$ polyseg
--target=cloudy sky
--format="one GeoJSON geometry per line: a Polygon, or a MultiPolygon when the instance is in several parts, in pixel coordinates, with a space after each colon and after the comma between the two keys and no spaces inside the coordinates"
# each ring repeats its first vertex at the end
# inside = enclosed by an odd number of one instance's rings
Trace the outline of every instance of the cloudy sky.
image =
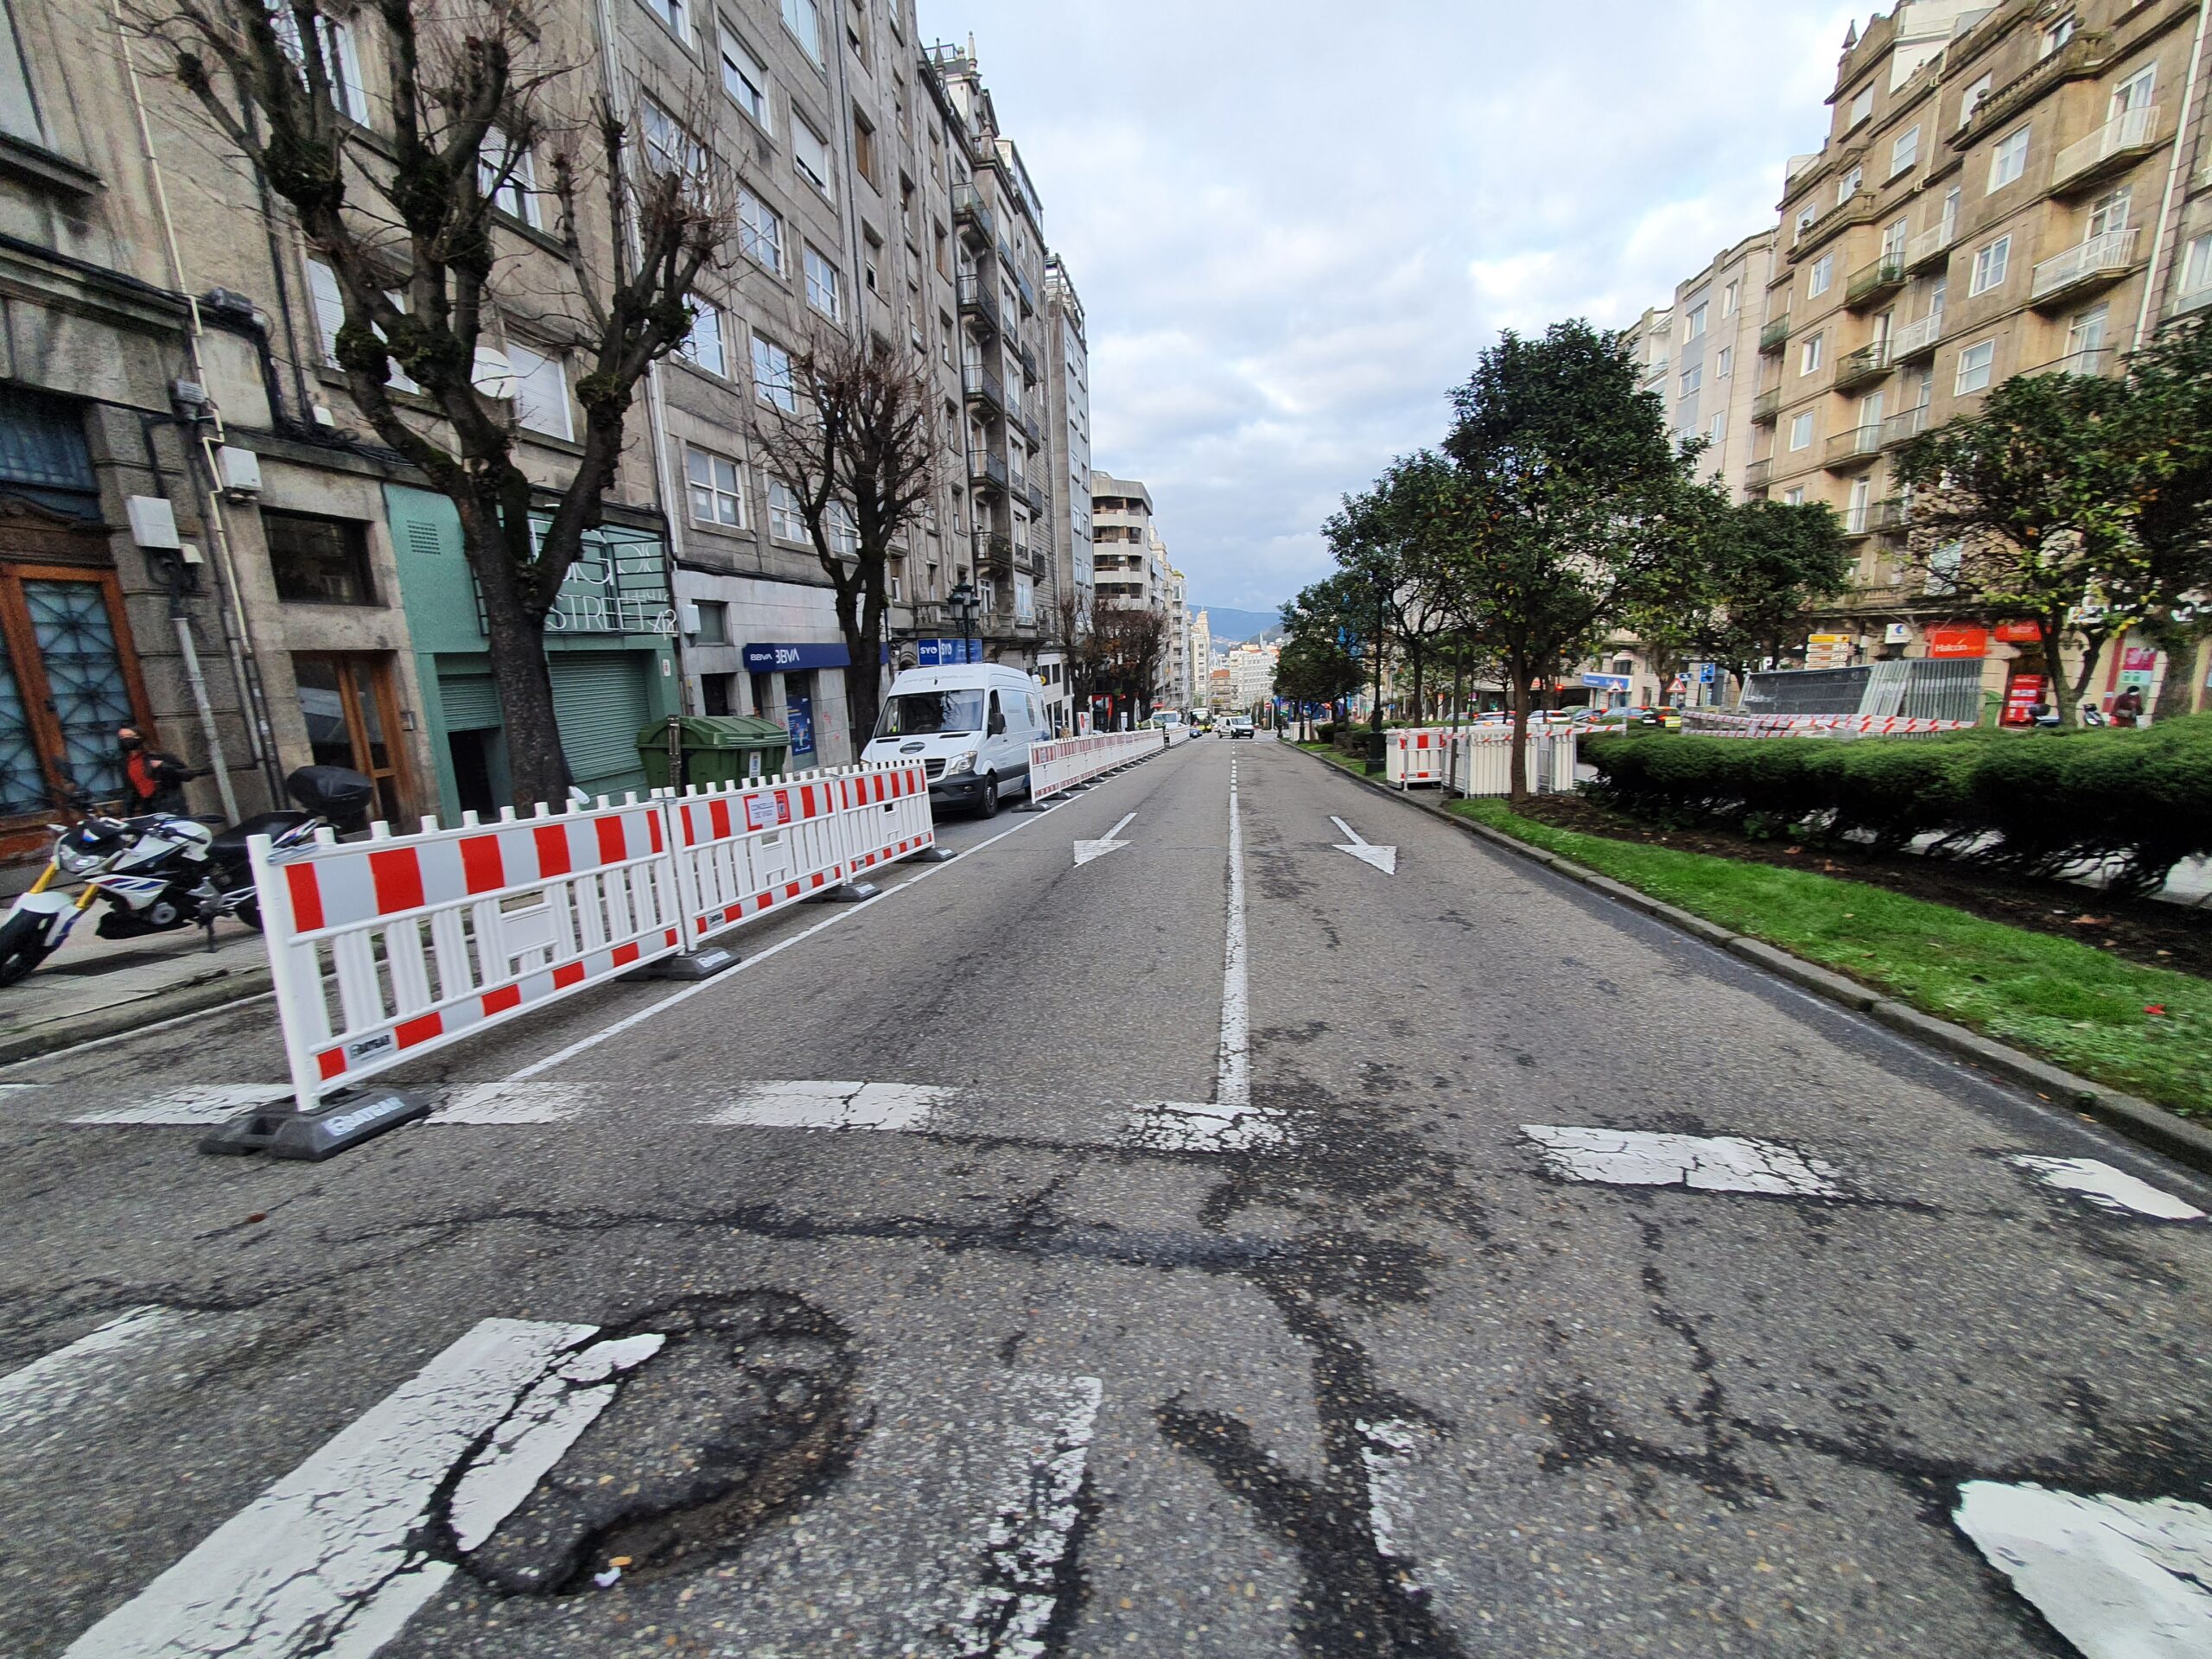
{"type": "Polygon", "coordinates": [[[1373,0],[1354,6],[1308,0],[1113,0],[1082,6],[1029,0],[919,0],[925,39],[974,39],[987,83],[1039,188],[1050,242],[1066,259],[1089,320],[1095,466],[1147,481],[1193,603],[1270,609],[1328,568],[1317,528],[1344,491],[1363,486],[1391,458],[1441,435],[1448,391],[1501,327],[1535,330],[1571,315],[1621,327],[1740,237],[1772,222],[1787,155],[1817,148],[1846,26],[1874,9],[1820,0],[1373,0]]]}

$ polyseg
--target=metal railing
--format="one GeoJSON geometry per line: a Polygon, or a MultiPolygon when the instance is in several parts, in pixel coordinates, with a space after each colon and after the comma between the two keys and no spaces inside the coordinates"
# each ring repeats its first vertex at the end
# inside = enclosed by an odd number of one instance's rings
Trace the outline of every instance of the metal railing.
{"type": "Polygon", "coordinates": [[[1847,283],[1846,304],[1854,307],[1865,304],[1902,286],[1907,276],[1901,251],[1884,253],[1881,257],[1852,274],[1847,283]]]}
{"type": "Polygon", "coordinates": [[[956,223],[964,219],[974,226],[982,239],[988,244],[996,242],[997,236],[995,215],[972,182],[963,181],[954,183],[952,189],[952,206],[956,223]]]}
{"type": "Polygon", "coordinates": [[[1789,315],[1786,313],[1770,321],[1763,327],[1759,338],[1759,350],[1763,353],[1778,351],[1785,344],[1790,331],[1789,315]]]}
{"type": "Polygon", "coordinates": [[[1833,382],[1834,388],[1839,391],[1874,379],[1888,372],[1891,366],[1888,342],[1877,341],[1847,354],[1839,360],[1833,382]]]}
{"type": "Polygon", "coordinates": [[[1011,569],[1013,559],[1013,543],[1010,533],[992,530],[978,535],[974,543],[976,561],[979,567],[1004,571],[1011,569]]]}
{"type": "Polygon", "coordinates": [[[980,365],[971,364],[963,366],[963,392],[968,397],[979,399],[1003,412],[1006,404],[1002,385],[998,378],[980,365]]]}
{"type": "Polygon", "coordinates": [[[1946,255],[1956,238],[1956,225],[1954,218],[1946,216],[1942,221],[1910,238],[1905,245],[1904,262],[1909,270],[1916,270],[1946,255]]]}
{"type": "Polygon", "coordinates": [[[1887,418],[1882,424],[1883,442],[1885,447],[1896,445],[1908,441],[1927,429],[1929,413],[1929,406],[1923,404],[1887,418]]]}
{"type": "Polygon", "coordinates": [[[969,474],[971,484],[979,486],[995,486],[1002,490],[1007,487],[1009,479],[1008,464],[1004,456],[985,450],[970,449],[968,453],[969,474]]]}
{"type": "Polygon", "coordinates": [[[1047,497],[1038,481],[1033,478],[1027,481],[1026,487],[1026,498],[1033,513],[1041,516],[1046,510],[1047,497]]]}
{"type": "Polygon", "coordinates": [[[959,308],[963,312],[981,316],[987,321],[991,329],[995,330],[1001,327],[1001,304],[995,284],[983,283],[975,272],[962,272],[957,282],[957,298],[959,308]]]}
{"type": "Polygon", "coordinates": [[[1767,487],[1770,482],[1774,461],[1770,456],[1754,460],[1747,465],[1745,480],[1746,488],[1755,489],[1767,487]]]}
{"type": "Polygon", "coordinates": [[[2140,227],[2129,227],[2097,235],[2052,258],[2040,262],[2034,267],[2031,292],[2031,300],[2041,300],[2091,279],[2123,273],[2132,262],[2140,227]]]}
{"type": "Polygon", "coordinates": [[[1669,365],[1669,359],[1662,356],[1649,360],[1641,366],[1641,373],[1644,384],[1647,388],[1665,379],[1669,365]]]}
{"type": "Polygon", "coordinates": [[[1942,336],[1943,313],[1937,311],[1894,330],[1889,341],[1891,359],[1894,362],[1903,361],[1935,347],[1942,336]]]}
{"type": "Polygon", "coordinates": [[[1758,392],[1752,401],[1750,417],[1755,423],[1772,422],[1777,418],[1781,390],[1777,387],[1758,392]]]}
{"type": "Polygon", "coordinates": [[[1829,439],[1825,451],[1825,463],[1831,467],[1848,465],[1877,455],[1881,446],[1882,426],[1878,423],[1866,423],[1835,435],[1829,439]]]}
{"type": "Polygon", "coordinates": [[[2101,377],[2108,373],[2116,355],[2115,349],[2107,346],[2079,349],[2029,372],[2035,375],[2054,375],[2062,374],[2090,377],[2101,377]]]}
{"type": "Polygon", "coordinates": [[[2059,149],[2054,162],[2051,188],[2055,190],[2093,178],[2106,163],[2126,159],[2152,146],[2161,110],[2157,105],[2130,109],[2109,119],[2086,137],[2059,149]]]}

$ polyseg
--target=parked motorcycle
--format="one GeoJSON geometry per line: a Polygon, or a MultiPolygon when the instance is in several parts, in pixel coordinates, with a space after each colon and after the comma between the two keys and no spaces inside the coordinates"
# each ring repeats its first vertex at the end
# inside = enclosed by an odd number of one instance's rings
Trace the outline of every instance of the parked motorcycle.
{"type": "Polygon", "coordinates": [[[0,929],[0,987],[18,982],[62,946],[79,919],[97,903],[105,903],[95,931],[101,938],[129,938],[198,925],[212,931],[216,920],[232,916],[258,931],[261,923],[247,847],[252,836],[267,836],[279,851],[311,843],[321,829],[357,826],[374,793],[371,779],[346,768],[312,765],[294,772],[286,790],[304,810],[263,813],[219,831],[197,818],[160,813],[124,818],[91,811],[75,826],[58,826],[51,860],[32,887],[18,897],[0,929]],[[83,883],[74,894],[56,889],[55,883],[71,879],[83,883]]]}

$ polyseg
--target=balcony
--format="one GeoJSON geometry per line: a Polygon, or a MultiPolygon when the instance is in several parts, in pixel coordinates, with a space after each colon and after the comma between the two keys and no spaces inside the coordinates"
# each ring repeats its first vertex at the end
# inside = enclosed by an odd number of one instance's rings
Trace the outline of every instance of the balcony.
{"type": "Polygon", "coordinates": [[[1872,383],[1890,372],[1891,365],[1888,344],[1885,341],[1877,341],[1846,355],[1838,361],[1832,388],[1840,392],[1872,383]]]}
{"type": "Polygon", "coordinates": [[[1041,517],[1046,512],[1047,506],[1047,496],[1037,480],[1030,479],[1026,485],[1025,497],[1033,514],[1041,517]]]}
{"type": "Polygon", "coordinates": [[[2050,190],[2054,195],[2068,194],[2083,188],[2121,170],[2156,149],[2160,112],[2159,105],[2149,105],[2122,111],[2084,138],[2059,150],[2054,163],[2050,190]]]}
{"type": "Polygon", "coordinates": [[[1842,533],[1847,537],[1855,537],[1893,532],[1904,528],[1907,521],[1905,512],[1898,501],[1891,499],[1871,502],[1847,510],[1842,516],[1842,533]]]}
{"type": "Polygon", "coordinates": [[[1882,442],[1885,448],[1901,444],[1919,435],[1928,426],[1929,407],[1923,404],[1887,418],[1882,426],[1882,442]]]}
{"type": "Polygon", "coordinates": [[[1002,385],[998,378],[979,365],[971,364],[963,366],[963,393],[968,400],[981,402],[1002,415],[1007,408],[1002,385]]]}
{"type": "Polygon", "coordinates": [[[1009,478],[1007,461],[1004,456],[988,451],[971,449],[968,453],[968,466],[969,482],[976,489],[995,488],[1001,491],[1007,487],[1009,478]]]}
{"type": "Polygon", "coordinates": [[[2051,307],[2120,281],[2131,269],[2141,227],[2131,227],[2100,234],[2034,267],[2030,302],[2038,308],[2051,307]]]}
{"type": "Polygon", "coordinates": [[[1933,352],[1942,337],[1943,317],[1942,311],[1936,311],[1924,317],[1894,330],[1889,342],[1891,360],[1895,364],[1901,364],[1933,352]]]}
{"type": "Polygon", "coordinates": [[[1853,273],[1846,285],[1846,308],[1856,311],[1897,293],[1904,284],[1907,275],[1902,251],[1885,253],[1880,258],[1853,273]]]}
{"type": "Polygon", "coordinates": [[[1036,416],[1026,409],[1014,410],[1012,416],[1031,448],[1041,448],[1043,441],[1041,427],[1036,416]]]}
{"type": "Polygon", "coordinates": [[[979,569],[998,574],[1011,574],[1014,560],[1014,546],[1011,536],[1006,531],[991,531],[980,534],[975,538],[974,548],[976,562],[979,569]]]}
{"type": "Polygon", "coordinates": [[[1795,235],[1791,248],[1809,252],[1813,247],[1850,228],[1872,222],[1875,216],[1874,192],[1862,189],[1846,200],[1832,207],[1795,235]]]}
{"type": "Polygon", "coordinates": [[[1828,471],[1847,472],[1869,462],[1880,453],[1883,429],[1881,423],[1866,423],[1838,434],[1828,439],[1823,464],[1828,471]]]}
{"type": "Polygon", "coordinates": [[[1789,314],[1785,313],[1764,324],[1760,334],[1758,347],[1761,353],[1778,353],[1784,347],[1790,331],[1790,321],[1789,314]]]}
{"type": "Polygon", "coordinates": [[[987,251],[998,240],[995,216],[972,182],[960,181],[954,184],[952,191],[953,213],[956,225],[972,232],[982,248],[987,251]]]}
{"type": "Polygon", "coordinates": [[[1001,304],[995,287],[982,281],[975,273],[964,272],[960,275],[957,283],[958,307],[963,316],[979,319],[983,325],[981,333],[985,340],[990,339],[1001,327],[1001,304]]]}
{"type": "Polygon", "coordinates": [[[1036,353],[1028,342],[1018,340],[1014,343],[1015,353],[1021,365],[1027,382],[1033,385],[1039,378],[1039,366],[1036,353]]]}
{"type": "Polygon", "coordinates": [[[1777,387],[1761,391],[1755,396],[1751,409],[1751,420],[1756,423],[1770,423],[1777,419],[1781,390],[1777,387]]]}
{"type": "Polygon", "coordinates": [[[1669,359],[1662,355],[1640,366],[1641,385],[1644,390],[1650,390],[1664,382],[1669,365],[1669,359]]]}
{"type": "Polygon", "coordinates": [[[1909,273],[1916,274],[1948,261],[1949,251],[1956,239],[1956,224],[1954,219],[1947,217],[1939,223],[1911,237],[1904,246],[1904,265],[1909,273]]]}
{"type": "Polygon", "coordinates": [[[1033,315],[1037,308],[1037,298],[1035,289],[1027,276],[1016,269],[1013,273],[1025,316],[1033,315]]]}
{"type": "Polygon", "coordinates": [[[2102,377],[2109,373],[2116,356],[2115,349],[2107,346],[2081,349],[2027,372],[2034,375],[2073,375],[2088,377],[2102,377]]]}
{"type": "Polygon", "coordinates": [[[1747,464],[1744,482],[1747,490],[1764,490],[1770,484],[1773,467],[1772,457],[1755,459],[1747,464]]]}

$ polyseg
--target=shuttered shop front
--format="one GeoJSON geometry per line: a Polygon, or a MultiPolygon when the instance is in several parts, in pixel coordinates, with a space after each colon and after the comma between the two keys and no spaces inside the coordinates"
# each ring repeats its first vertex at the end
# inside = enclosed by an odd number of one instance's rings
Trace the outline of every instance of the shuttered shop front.
{"type": "Polygon", "coordinates": [[[575,652],[548,653],[556,719],[571,773],[577,785],[593,795],[645,788],[645,778],[637,749],[637,734],[652,717],[648,677],[657,660],[653,654],[636,652],[575,652]]]}

